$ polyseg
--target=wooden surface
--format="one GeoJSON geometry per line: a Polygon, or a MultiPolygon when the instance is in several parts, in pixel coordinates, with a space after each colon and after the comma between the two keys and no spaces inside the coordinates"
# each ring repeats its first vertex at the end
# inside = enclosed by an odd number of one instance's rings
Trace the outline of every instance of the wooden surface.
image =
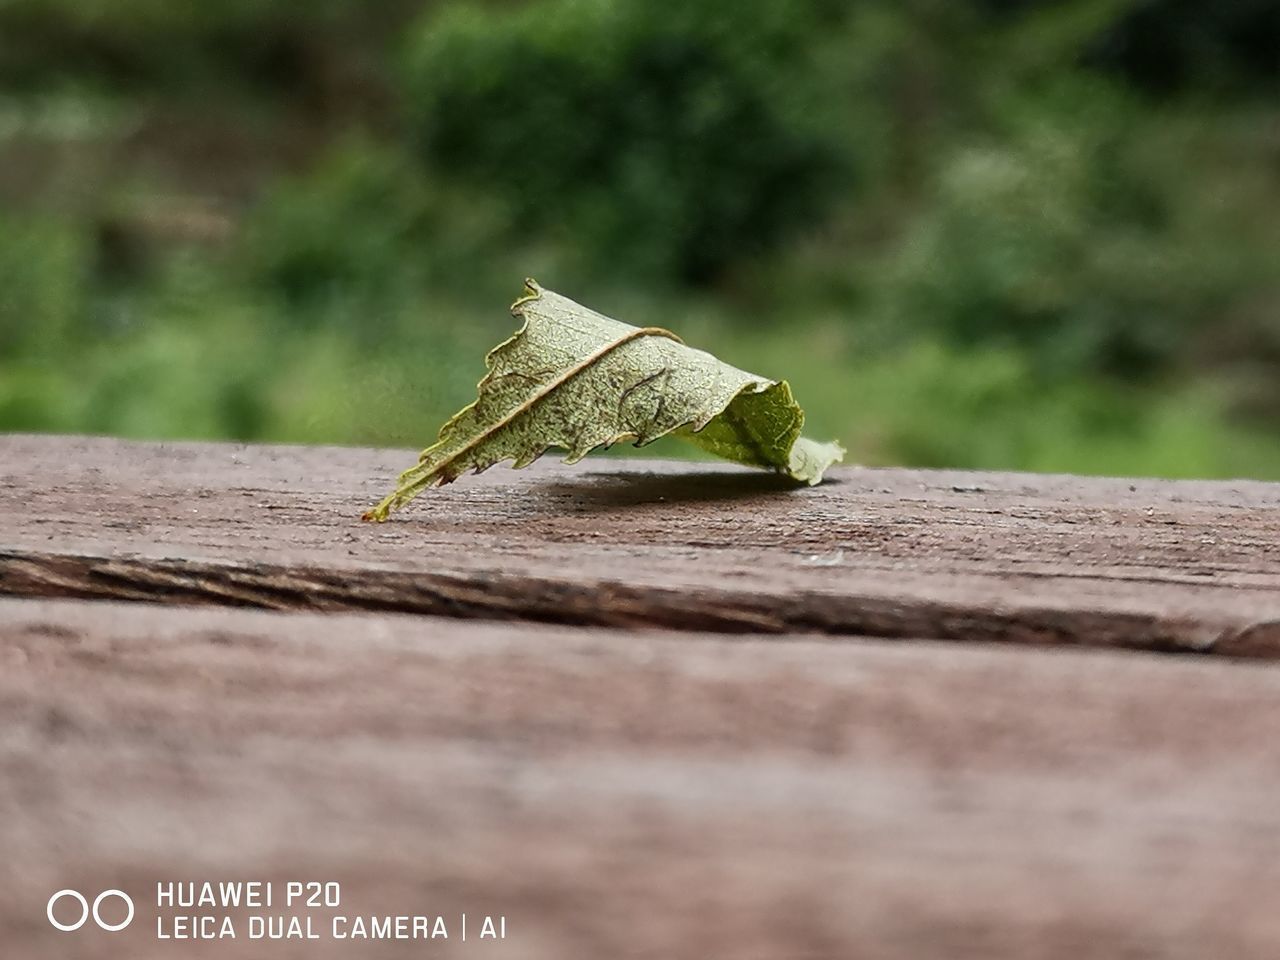
{"type": "Polygon", "coordinates": [[[1280,655],[1280,484],[1135,481],[1049,476],[840,468],[819,488],[793,489],[768,474],[712,465],[604,459],[567,467],[547,459],[519,473],[500,467],[423,496],[387,525],[365,525],[354,520],[413,458],[406,451],[167,444],[18,436],[0,441],[0,593],[238,604],[285,609],[364,609],[734,632],[813,632],[1169,649],[1271,657],[1280,655]]]}
{"type": "Polygon", "coordinates": [[[470,623],[388,615],[321,615],[0,600],[0,936],[11,957],[417,956],[535,958],[869,958],[1270,958],[1280,955],[1280,671],[1264,665],[1095,651],[1035,651],[1009,647],[828,641],[470,623]],[[489,912],[509,917],[503,944],[306,944],[156,943],[154,905],[140,900],[137,922],[123,934],[56,934],[43,919],[46,897],[58,888],[149,890],[159,878],[338,880],[348,912],[489,912]]]}
{"type": "Polygon", "coordinates": [[[0,708],[0,958],[472,957],[523,960],[847,960],[1075,960],[1085,957],[1269,960],[1280,955],[1280,671],[1280,647],[1280,487],[842,468],[831,485],[799,490],[721,466],[611,460],[494,471],[427,495],[383,527],[355,520],[411,456],[402,451],[329,450],[5,436],[0,447],[0,708]],[[313,912],[322,928],[334,914],[505,914],[509,938],[493,943],[449,941],[157,941],[154,887],[160,880],[335,880],[343,908],[313,912]],[[127,931],[58,933],[44,917],[50,893],[129,890],[138,912],[127,931]]]}

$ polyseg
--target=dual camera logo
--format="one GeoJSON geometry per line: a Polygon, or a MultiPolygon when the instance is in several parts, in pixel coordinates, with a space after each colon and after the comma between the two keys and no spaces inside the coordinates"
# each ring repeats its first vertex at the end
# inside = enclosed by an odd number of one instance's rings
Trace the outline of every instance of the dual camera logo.
{"type": "Polygon", "coordinates": [[[72,889],[65,889],[52,894],[47,905],[47,917],[52,926],[63,932],[72,932],[83,926],[91,915],[98,926],[104,931],[115,932],[122,930],[132,922],[135,910],[133,900],[122,891],[117,889],[103,890],[94,900],[91,908],[84,894],[72,889]],[[101,914],[101,908],[104,901],[112,897],[116,897],[123,901],[127,912],[123,921],[113,924],[105,922],[101,914]],[[78,902],[81,913],[79,919],[72,923],[62,923],[54,916],[55,905],[64,898],[70,898],[78,902]]]}

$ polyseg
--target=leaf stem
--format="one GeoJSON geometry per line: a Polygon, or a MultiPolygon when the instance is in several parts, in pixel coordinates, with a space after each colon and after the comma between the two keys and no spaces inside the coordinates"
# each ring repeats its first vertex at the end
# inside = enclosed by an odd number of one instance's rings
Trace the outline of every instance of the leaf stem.
{"type": "Polygon", "coordinates": [[[384,522],[388,519],[391,512],[409,502],[423,489],[432,485],[432,481],[439,471],[434,468],[428,469],[419,464],[401,473],[394,491],[372,508],[366,511],[362,516],[362,521],[384,522]]]}

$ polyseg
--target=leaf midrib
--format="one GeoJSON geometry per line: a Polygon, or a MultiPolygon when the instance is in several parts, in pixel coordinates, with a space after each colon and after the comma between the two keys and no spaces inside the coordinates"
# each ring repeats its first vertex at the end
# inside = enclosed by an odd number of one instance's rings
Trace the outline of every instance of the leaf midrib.
{"type": "Polygon", "coordinates": [[[683,343],[680,337],[663,328],[646,327],[635,329],[590,354],[536,391],[504,416],[473,436],[469,441],[432,467],[425,475],[424,480],[440,473],[442,469],[485,442],[533,408],[550,394],[597,363],[606,356],[627,343],[649,336],[655,336],[683,343]]]}

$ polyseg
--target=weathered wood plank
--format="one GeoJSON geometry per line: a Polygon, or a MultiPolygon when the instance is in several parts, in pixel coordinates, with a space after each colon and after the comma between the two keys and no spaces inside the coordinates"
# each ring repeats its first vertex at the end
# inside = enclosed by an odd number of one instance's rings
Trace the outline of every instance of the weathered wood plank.
{"type": "Polygon", "coordinates": [[[1264,959],[1280,954],[1280,672],[1270,666],[1097,651],[1037,651],[979,645],[847,643],[484,623],[384,615],[302,614],[127,604],[0,600],[0,941],[5,957],[260,957],[262,944],[156,942],[156,910],[158,880],[311,879],[340,882],[343,913],[506,914],[510,935],[502,944],[410,943],[291,942],[272,945],[271,957],[420,956],[558,960],[568,957],[882,960],[1119,957],[1264,959]],[[47,896],[62,888],[129,890],[137,902],[137,922],[121,934],[56,934],[43,918],[47,896]]]}
{"type": "Polygon", "coordinates": [[[1188,650],[1274,657],[1280,654],[1280,484],[1186,482],[846,468],[818,488],[790,489],[769,475],[715,465],[601,459],[571,468],[547,461],[520,473],[500,468],[427,494],[389,524],[371,527],[355,519],[412,457],[403,451],[124,442],[100,438],[0,437],[0,593],[238,604],[288,609],[381,609],[464,616],[750,632],[798,631],[1188,650]]]}

